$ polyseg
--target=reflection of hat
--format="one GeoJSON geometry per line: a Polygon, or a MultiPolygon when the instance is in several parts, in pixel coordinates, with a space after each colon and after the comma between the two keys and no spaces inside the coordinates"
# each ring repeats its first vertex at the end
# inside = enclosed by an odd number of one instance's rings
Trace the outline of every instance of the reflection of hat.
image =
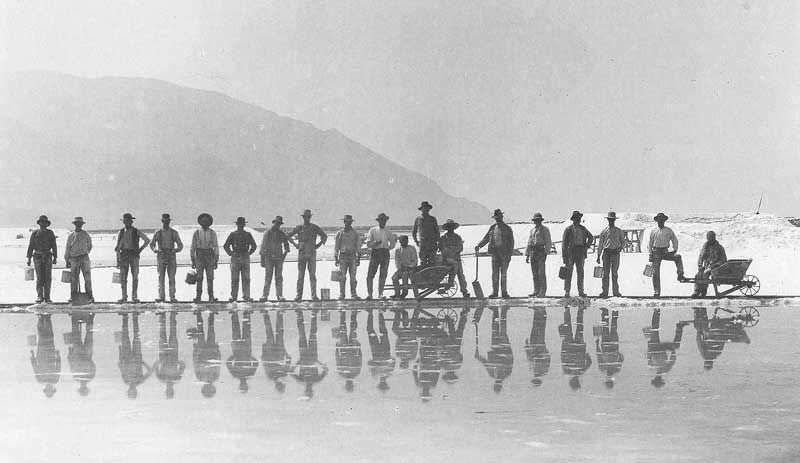
{"type": "Polygon", "coordinates": [[[389,216],[382,212],[377,216],[376,221],[384,220],[388,220],[389,218],[389,216]]]}
{"type": "Polygon", "coordinates": [[[161,217],[161,220],[164,221],[171,221],[171,217],[169,213],[163,213],[161,217]]]}
{"type": "Polygon", "coordinates": [[[666,221],[669,217],[662,212],[660,212],[654,217],[654,221],[659,221],[659,219],[666,221]]]}
{"type": "Polygon", "coordinates": [[[36,224],[39,224],[46,223],[46,226],[49,226],[51,223],[47,216],[45,215],[41,215],[36,222],[36,224]]]}
{"type": "Polygon", "coordinates": [[[208,221],[209,225],[213,224],[213,217],[208,213],[202,213],[198,216],[197,220],[198,224],[202,225],[204,221],[208,221]]]}
{"type": "Polygon", "coordinates": [[[447,219],[447,220],[441,227],[442,229],[449,230],[453,230],[459,227],[461,225],[452,219],[447,219]]]}
{"type": "Polygon", "coordinates": [[[541,213],[540,212],[536,212],[533,216],[532,220],[534,221],[539,220],[543,220],[543,217],[541,213]]]}
{"type": "Polygon", "coordinates": [[[283,218],[282,216],[278,215],[272,221],[273,224],[278,223],[278,224],[282,224],[284,223],[283,218]]]}
{"type": "Polygon", "coordinates": [[[310,209],[305,209],[303,213],[300,215],[303,217],[311,217],[312,215],[312,213],[310,209]]]}
{"type": "Polygon", "coordinates": [[[83,218],[84,217],[78,216],[76,216],[73,221],[72,223],[75,224],[79,223],[84,224],[86,223],[83,218]]]}
{"type": "Polygon", "coordinates": [[[429,210],[433,208],[433,206],[427,201],[423,201],[418,209],[419,210],[427,209],[429,210]]]}
{"type": "Polygon", "coordinates": [[[606,218],[610,220],[616,220],[617,218],[616,212],[612,211],[608,212],[608,213],[606,218]]]}
{"type": "Polygon", "coordinates": [[[51,383],[47,383],[44,389],[43,390],[44,394],[49,398],[52,398],[56,391],[55,386],[51,383]]]}
{"type": "Polygon", "coordinates": [[[238,225],[239,224],[246,224],[247,222],[245,218],[246,217],[237,217],[236,222],[234,222],[238,225]]]}
{"type": "Polygon", "coordinates": [[[122,220],[133,220],[136,218],[130,213],[124,213],[123,216],[122,220]]]}
{"type": "Polygon", "coordinates": [[[345,214],[342,220],[346,222],[348,221],[352,222],[354,220],[352,215],[348,214],[345,214]]]}
{"type": "Polygon", "coordinates": [[[582,218],[583,214],[576,210],[577,211],[573,211],[572,216],[571,214],[570,220],[573,220],[582,218]]]}
{"type": "Polygon", "coordinates": [[[500,209],[495,209],[493,214],[492,217],[493,218],[503,217],[504,214],[502,210],[500,209]]]}

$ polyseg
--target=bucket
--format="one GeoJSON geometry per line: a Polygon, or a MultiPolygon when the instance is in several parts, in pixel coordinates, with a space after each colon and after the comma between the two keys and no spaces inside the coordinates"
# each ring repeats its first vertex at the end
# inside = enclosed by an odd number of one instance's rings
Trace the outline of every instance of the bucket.
{"type": "Polygon", "coordinates": [[[30,281],[34,280],[34,268],[30,267],[26,267],[25,269],[25,273],[24,277],[25,281],[30,281]]]}
{"type": "Polygon", "coordinates": [[[647,277],[652,277],[654,272],[653,271],[653,267],[651,263],[648,263],[645,267],[643,273],[644,276],[647,277]]]}
{"type": "Polygon", "coordinates": [[[113,272],[112,277],[112,284],[121,284],[121,277],[120,272],[113,272]]]}
{"type": "Polygon", "coordinates": [[[343,279],[344,275],[342,271],[337,269],[338,270],[332,270],[331,273],[330,280],[333,282],[339,282],[343,281],[343,279]]]}
{"type": "Polygon", "coordinates": [[[190,285],[193,285],[197,283],[197,274],[196,270],[193,269],[188,271],[185,278],[185,282],[190,285]]]}
{"type": "Polygon", "coordinates": [[[602,278],[603,276],[603,267],[601,266],[595,266],[593,270],[593,274],[594,278],[602,278]]]}
{"type": "Polygon", "coordinates": [[[322,288],[320,291],[322,300],[330,300],[330,289],[328,288],[322,288]]]}
{"type": "Polygon", "coordinates": [[[72,271],[64,269],[66,270],[62,270],[61,277],[61,282],[64,283],[71,283],[71,272],[72,271]]]}
{"type": "Polygon", "coordinates": [[[569,274],[569,269],[565,266],[561,266],[559,269],[558,276],[560,279],[565,280],[569,274]]]}

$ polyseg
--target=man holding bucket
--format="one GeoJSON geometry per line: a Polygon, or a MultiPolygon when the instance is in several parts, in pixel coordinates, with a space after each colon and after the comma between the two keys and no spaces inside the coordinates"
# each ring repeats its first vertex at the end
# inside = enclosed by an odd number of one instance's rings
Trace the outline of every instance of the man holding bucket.
{"type": "Polygon", "coordinates": [[[57,248],[56,239],[53,231],[47,228],[51,223],[46,215],[41,215],[36,222],[40,228],[32,232],[27,252],[27,265],[31,266],[31,259],[33,258],[36,275],[37,303],[46,302],[51,303],[50,295],[52,279],[52,266],[57,263],[57,248]]]}
{"type": "Polygon", "coordinates": [[[361,236],[352,228],[353,219],[352,215],[346,214],[343,219],[344,225],[344,229],[340,230],[336,235],[334,253],[335,265],[339,267],[341,274],[339,282],[340,291],[339,298],[341,300],[345,299],[345,292],[346,280],[349,273],[350,280],[350,292],[353,299],[360,299],[356,292],[357,284],[356,274],[360,261],[359,253],[361,242],[361,236]]]}
{"type": "Polygon", "coordinates": [[[218,301],[214,296],[214,270],[218,267],[219,255],[219,247],[216,232],[209,227],[213,224],[213,217],[207,213],[201,213],[198,217],[197,221],[201,228],[195,231],[193,237],[190,250],[191,256],[192,268],[197,269],[196,296],[193,302],[200,302],[203,289],[203,276],[205,272],[208,288],[207,290],[210,303],[218,301]]]}
{"type": "Polygon", "coordinates": [[[178,232],[174,229],[170,227],[171,217],[169,213],[164,213],[161,218],[162,224],[162,229],[156,231],[150,245],[152,251],[157,252],[158,280],[158,286],[159,298],[157,302],[165,302],[165,273],[168,277],[169,285],[170,302],[176,302],[176,286],[175,277],[177,264],[176,259],[176,254],[181,252],[184,246],[178,232]]]}
{"type": "Polygon", "coordinates": [[[89,254],[92,249],[92,240],[89,234],[82,228],[85,223],[84,219],[78,215],[72,222],[76,229],[68,236],[64,257],[65,257],[66,266],[70,269],[71,285],[71,299],[67,302],[72,302],[76,297],[79,292],[79,272],[83,274],[85,290],[90,303],[94,303],[91,278],[91,265],[89,254]]]}
{"type": "Polygon", "coordinates": [[[117,260],[117,266],[120,270],[120,278],[122,297],[118,302],[122,303],[128,301],[127,288],[127,282],[129,271],[132,278],[132,298],[133,302],[138,303],[138,290],[139,258],[141,251],[147,247],[150,242],[150,238],[132,225],[135,218],[131,213],[124,213],[122,220],[124,227],[118,232],[117,243],[115,249],[117,260]],[[144,242],[140,247],[139,243],[140,240],[144,242]]]}

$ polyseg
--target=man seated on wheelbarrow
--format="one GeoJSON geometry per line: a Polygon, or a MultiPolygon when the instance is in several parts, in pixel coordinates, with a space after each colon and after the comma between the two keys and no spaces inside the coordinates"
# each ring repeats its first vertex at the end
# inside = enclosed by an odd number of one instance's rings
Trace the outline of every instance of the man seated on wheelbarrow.
{"type": "Polygon", "coordinates": [[[393,285],[395,289],[395,294],[391,297],[394,299],[400,299],[405,298],[408,294],[409,279],[411,275],[415,270],[418,264],[418,255],[415,247],[409,245],[409,240],[407,235],[403,235],[399,237],[400,247],[395,250],[395,263],[397,270],[392,277],[393,285]],[[402,286],[400,282],[402,278],[402,286]]]}
{"type": "Polygon", "coordinates": [[[467,289],[467,283],[464,274],[461,259],[461,253],[463,250],[463,239],[453,231],[460,225],[452,219],[449,219],[440,227],[447,232],[439,238],[439,248],[442,254],[443,264],[449,266],[450,270],[448,278],[448,287],[452,286],[455,276],[457,275],[463,298],[468,299],[470,295],[467,289]]]}
{"type": "Polygon", "coordinates": [[[709,279],[712,271],[727,261],[726,253],[722,245],[716,239],[716,235],[714,231],[708,231],[706,236],[707,240],[702,247],[698,260],[698,272],[695,278],[695,284],[694,291],[691,296],[694,297],[705,297],[707,294],[709,279]]]}

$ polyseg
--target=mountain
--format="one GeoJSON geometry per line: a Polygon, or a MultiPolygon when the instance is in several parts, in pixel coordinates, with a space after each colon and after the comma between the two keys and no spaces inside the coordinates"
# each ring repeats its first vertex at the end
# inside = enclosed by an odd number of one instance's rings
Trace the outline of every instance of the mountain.
{"type": "Polygon", "coordinates": [[[192,223],[202,210],[213,214],[217,222],[232,223],[238,215],[246,216],[254,226],[260,219],[268,223],[274,215],[283,215],[287,224],[299,223],[304,208],[313,209],[315,223],[329,225],[339,224],[344,213],[354,214],[357,225],[372,224],[377,213],[386,211],[395,225],[412,223],[421,200],[432,202],[441,222],[450,216],[463,223],[488,222],[490,211],[478,203],[448,195],[432,180],[386,159],[335,130],[323,130],[218,93],[187,88],[152,79],[109,77],[91,79],[50,72],[17,72],[0,74],[0,222],[5,226],[32,225],[37,215],[44,212],[62,227],[75,215],[84,215],[90,228],[115,226],[124,211],[132,211],[142,226],[158,226],[161,212],[170,212],[177,223],[192,223]]]}

